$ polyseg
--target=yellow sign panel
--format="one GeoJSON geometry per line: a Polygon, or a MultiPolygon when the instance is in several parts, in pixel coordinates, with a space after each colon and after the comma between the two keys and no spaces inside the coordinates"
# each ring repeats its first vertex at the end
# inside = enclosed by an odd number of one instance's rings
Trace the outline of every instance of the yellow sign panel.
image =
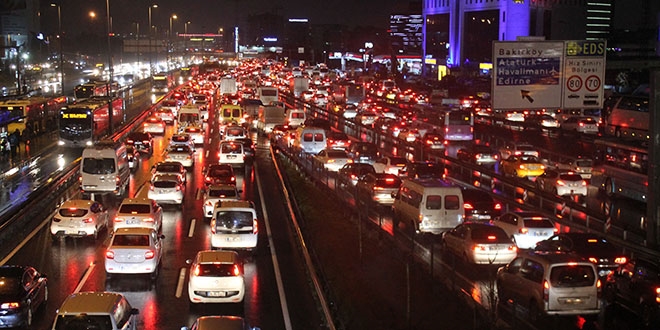
{"type": "Polygon", "coordinates": [[[84,113],[63,113],[62,116],[62,118],[69,119],[86,119],[88,116],[88,114],[84,113]]]}

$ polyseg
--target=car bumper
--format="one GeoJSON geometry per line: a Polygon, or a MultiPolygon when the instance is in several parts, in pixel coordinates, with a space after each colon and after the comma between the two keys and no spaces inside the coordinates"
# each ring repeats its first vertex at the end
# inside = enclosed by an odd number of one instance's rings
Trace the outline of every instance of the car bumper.
{"type": "Polygon", "coordinates": [[[507,251],[499,250],[495,251],[472,252],[473,262],[476,264],[489,264],[498,265],[507,264],[514,259],[517,255],[517,251],[513,250],[512,251],[506,250],[507,251]]]}
{"type": "Polygon", "coordinates": [[[51,225],[50,230],[52,235],[55,236],[65,237],[68,236],[77,237],[81,237],[92,236],[96,232],[96,228],[92,225],[92,226],[81,227],[77,227],[58,225],[51,225]]]}
{"type": "Polygon", "coordinates": [[[561,196],[570,195],[577,195],[586,196],[587,194],[587,188],[586,186],[582,186],[580,187],[558,187],[557,190],[557,194],[561,196]]]}
{"type": "Polygon", "coordinates": [[[182,204],[184,196],[183,192],[171,193],[160,193],[154,192],[150,190],[148,193],[148,198],[156,201],[160,204],[182,204]]]}
{"type": "Polygon", "coordinates": [[[258,234],[211,234],[211,246],[214,248],[239,249],[245,249],[250,250],[256,248],[258,240],[258,234]]]}
{"type": "Polygon", "coordinates": [[[140,263],[118,262],[114,260],[110,259],[105,259],[105,272],[112,274],[150,274],[157,270],[158,265],[158,261],[154,259],[150,260],[146,260],[140,263]]]}
{"type": "Polygon", "coordinates": [[[205,288],[194,288],[189,285],[188,288],[189,300],[193,303],[238,303],[243,301],[245,293],[245,287],[235,288],[222,288],[222,290],[205,288]]]}

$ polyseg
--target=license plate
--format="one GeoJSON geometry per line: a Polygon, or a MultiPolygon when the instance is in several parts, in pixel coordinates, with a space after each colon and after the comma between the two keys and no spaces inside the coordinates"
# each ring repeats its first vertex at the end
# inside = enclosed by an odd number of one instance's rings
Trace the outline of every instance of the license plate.
{"type": "Polygon", "coordinates": [[[236,157],[236,155],[227,155],[227,158],[230,159],[235,159],[236,157]]]}
{"type": "Polygon", "coordinates": [[[240,238],[240,236],[237,236],[233,237],[228,237],[227,236],[226,241],[230,242],[234,241],[238,241],[242,240],[240,238]]]}
{"type": "Polygon", "coordinates": [[[535,236],[547,236],[547,233],[545,232],[535,232],[535,236]]]}
{"type": "Polygon", "coordinates": [[[226,293],[222,291],[209,291],[208,294],[209,297],[225,297],[226,295],[226,293]]]}
{"type": "Polygon", "coordinates": [[[140,223],[140,220],[127,220],[126,223],[129,224],[136,224],[140,223]]]}

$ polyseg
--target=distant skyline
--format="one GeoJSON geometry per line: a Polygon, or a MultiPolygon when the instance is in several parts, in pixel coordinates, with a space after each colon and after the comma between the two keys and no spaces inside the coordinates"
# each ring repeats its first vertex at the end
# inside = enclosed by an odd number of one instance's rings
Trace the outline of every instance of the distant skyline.
{"type": "MultiPolygon", "coordinates": [[[[379,1],[333,0],[320,1],[316,0],[189,0],[185,1],[177,0],[109,0],[114,33],[130,33],[136,31],[136,21],[140,24],[141,34],[146,34],[148,22],[148,9],[150,4],[158,4],[158,8],[152,9],[152,23],[160,29],[169,29],[169,19],[172,14],[176,14],[178,18],[172,21],[172,30],[181,34],[184,30],[184,23],[190,21],[188,33],[207,33],[217,31],[220,27],[227,29],[237,25],[243,25],[248,15],[272,13],[288,18],[308,18],[311,24],[339,24],[351,26],[372,26],[387,29],[389,24],[389,16],[399,8],[407,8],[409,1],[386,0],[379,1]]],[[[105,33],[106,13],[106,0],[47,0],[41,2],[42,30],[47,33],[53,32],[57,27],[57,10],[50,6],[51,2],[60,3],[62,10],[62,28],[66,34],[76,34],[83,30],[95,29],[97,33],[105,33]],[[93,21],[89,16],[89,11],[94,11],[97,16],[93,21]]]]}

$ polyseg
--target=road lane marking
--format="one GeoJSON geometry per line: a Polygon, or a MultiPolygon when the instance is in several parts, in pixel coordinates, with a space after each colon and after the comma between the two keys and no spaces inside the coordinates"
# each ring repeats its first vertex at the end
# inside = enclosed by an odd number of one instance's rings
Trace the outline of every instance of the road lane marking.
{"type": "Polygon", "coordinates": [[[278,291],[280,298],[280,303],[282,310],[285,327],[286,330],[293,330],[289,314],[285,291],[284,291],[281,273],[275,249],[275,246],[271,232],[269,221],[265,205],[265,201],[259,175],[257,169],[257,163],[255,162],[253,166],[254,168],[255,177],[258,188],[262,211],[271,253],[272,262],[274,269],[278,291]]]}
{"type": "Polygon", "coordinates": [[[185,267],[180,269],[179,277],[176,290],[175,295],[176,298],[180,298],[182,295],[183,288],[183,284],[185,279],[186,273],[185,275],[186,271],[185,267]]]}
{"type": "Polygon", "coordinates": [[[81,280],[78,285],[73,292],[74,293],[78,293],[82,288],[91,274],[93,269],[95,268],[95,262],[92,262],[86,270],[86,271],[81,279],[81,280]]]}
{"type": "Polygon", "coordinates": [[[205,157],[208,158],[209,154],[210,151],[208,150],[206,150],[205,157]]]}
{"type": "Polygon", "coordinates": [[[195,226],[196,222],[196,219],[193,218],[191,221],[190,228],[189,227],[188,237],[191,238],[193,237],[194,233],[195,226]]]}

